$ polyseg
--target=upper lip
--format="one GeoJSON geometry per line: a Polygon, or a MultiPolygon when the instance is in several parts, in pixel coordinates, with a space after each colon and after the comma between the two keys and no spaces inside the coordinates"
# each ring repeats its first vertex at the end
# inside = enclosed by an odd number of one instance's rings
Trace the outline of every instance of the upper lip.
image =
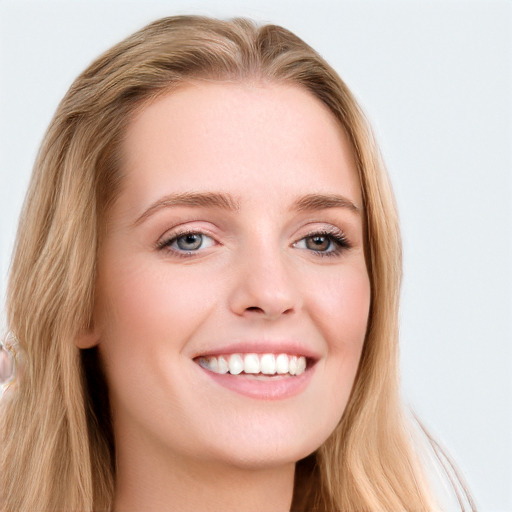
{"type": "Polygon", "coordinates": [[[247,354],[251,353],[262,354],[268,353],[279,354],[284,354],[302,356],[314,361],[320,360],[320,355],[312,349],[297,341],[292,341],[250,340],[245,341],[239,341],[215,346],[196,353],[193,358],[201,357],[216,356],[228,354],[247,354]]]}

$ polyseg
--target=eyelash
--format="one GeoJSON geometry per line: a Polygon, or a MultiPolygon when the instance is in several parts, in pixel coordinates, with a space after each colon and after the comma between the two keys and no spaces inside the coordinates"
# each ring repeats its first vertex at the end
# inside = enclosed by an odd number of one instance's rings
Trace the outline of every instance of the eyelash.
{"type": "Polygon", "coordinates": [[[353,247],[342,230],[335,228],[317,231],[314,231],[303,237],[301,239],[294,243],[294,246],[303,240],[310,239],[316,237],[326,237],[330,242],[334,244],[335,248],[330,251],[316,251],[313,249],[308,249],[317,256],[322,257],[333,257],[340,256],[345,251],[353,247]]]}
{"type": "Polygon", "coordinates": [[[170,246],[179,239],[187,236],[196,235],[206,236],[213,239],[210,235],[198,230],[185,230],[187,231],[182,231],[172,234],[171,238],[165,238],[158,242],[156,246],[157,250],[166,250],[172,253],[174,257],[187,258],[194,257],[198,251],[186,251],[174,249],[170,246]]]}
{"type": "MultiPolygon", "coordinates": [[[[313,231],[292,244],[295,248],[299,242],[316,237],[326,237],[331,243],[335,245],[335,249],[328,251],[320,251],[305,248],[319,257],[333,257],[338,256],[346,250],[350,249],[352,246],[343,231],[335,228],[329,230],[326,229],[318,231],[313,231]]],[[[174,249],[170,247],[180,238],[192,235],[199,235],[206,236],[213,239],[209,234],[196,230],[188,230],[175,233],[169,238],[164,238],[156,244],[156,250],[166,250],[173,253],[174,257],[187,258],[194,257],[198,250],[186,251],[174,249]]]]}

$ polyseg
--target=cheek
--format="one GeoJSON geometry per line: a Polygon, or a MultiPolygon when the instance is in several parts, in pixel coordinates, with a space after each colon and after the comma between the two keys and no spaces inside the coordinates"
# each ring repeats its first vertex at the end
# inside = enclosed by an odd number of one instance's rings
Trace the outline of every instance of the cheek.
{"type": "Polygon", "coordinates": [[[312,300],[311,310],[326,339],[330,353],[335,353],[339,351],[360,351],[365,337],[370,305],[370,284],[366,269],[358,266],[341,269],[336,276],[328,276],[324,279],[318,281],[312,300]]]}
{"type": "Polygon", "coordinates": [[[370,303],[370,284],[366,269],[356,267],[342,270],[336,278],[327,280],[322,288],[322,294],[318,288],[315,302],[314,313],[315,322],[326,343],[328,353],[323,370],[328,381],[325,388],[330,391],[326,396],[331,404],[331,410],[337,411],[341,415],[347,402],[359,364],[360,357],[364,343],[366,333],[370,303]]]}
{"type": "Polygon", "coordinates": [[[213,303],[218,292],[214,281],[194,274],[192,270],[188,272],[181,268],[179,272],[174,271],[173,267],[162,260],[150,265],[135,259],[122,261],[110,267],[110,273],[100,280],[99,288],[101,297],[99,314],[104,320],[104,331],[109,342],[124,339],[124,343],[133,339],[144,340],[144,344],[172,341],[174,346],[184,344],[188,335],[200,325],[201,321],[213,303]]]}
{"type": "Polygon", "coordinates": [[[365,338],[370,304],[370,286],[366,268],[360,266],[350,267],[339,268],[335,276],[332,270],[324,276],[318,276],[314,281],[316,285],[308,295],[307,309],[317,331],[323,339],[328,354],[317,363],[316,374],[318,378],[318,388],[315,397],[315,412],[308,421],[308,428],[317,432],[318,446],[332,433],[338,424],[346,408],[356,375],[365,338]],[[322,417],[324,421],[318,422],[317,417],[322,417]]]}
{"type": "Polygon", "coordinates": [[[117,254],[116,265],[110,264],[107,272],[101,273],[98,284],[97,317],[101,334],[100,353],[104,363],[112,399],[117,411],[137,409],[139,417],[146,416],[145,407],[151,407],[155,410],[160,410],[163,403],[167,404],[169,411],[181,410],[180,400],[182,395],[180,388],[188,377],[184,363],[183,349],[208,318],[219,294],[219,283],[198,271],[197,267],[180,267],[179,271],[165,260],[153,261],[149,264],[140,257],[122,258],[117,254]],[[144,390],[153,389],[149,397],[146,392],[136,398],[136,388],[140,387],[140,383],[144,383],[144,390]]]}

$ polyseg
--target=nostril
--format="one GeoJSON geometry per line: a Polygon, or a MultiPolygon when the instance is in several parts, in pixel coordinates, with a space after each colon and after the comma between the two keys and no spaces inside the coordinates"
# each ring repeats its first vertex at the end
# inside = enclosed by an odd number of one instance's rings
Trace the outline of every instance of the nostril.
{"type": "Polygon", "coordinates": [[[277,316],[288,314],[293,312],[293,308],[288,308],[282,311],[268,311],[264,308],[263,308],[256,306],[251,306],[246,308],[245,309],[245,313],[250,312],[248,313],[254,314],[263,315],[267,317],[279,317],[277,316]]]}

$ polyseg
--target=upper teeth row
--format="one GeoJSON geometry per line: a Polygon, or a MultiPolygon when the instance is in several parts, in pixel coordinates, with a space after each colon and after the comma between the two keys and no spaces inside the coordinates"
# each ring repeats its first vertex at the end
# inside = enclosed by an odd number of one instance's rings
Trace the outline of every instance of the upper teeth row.
{"type": "Polygon", "coordinates": [[[201,366],[215,373],[224,374],[228,372],[233,375],[237,375],[243,372],[247,374],[256,374],[261,373],[267,375],[283,374],[298,375],[302,374],[306,368],[306,360],[305,356],[299,356],[284,354],[259,354],[252,353],[248,354],[232,354],[228,356],[217,356],[201,357],[197,360],[201,366]]]}

